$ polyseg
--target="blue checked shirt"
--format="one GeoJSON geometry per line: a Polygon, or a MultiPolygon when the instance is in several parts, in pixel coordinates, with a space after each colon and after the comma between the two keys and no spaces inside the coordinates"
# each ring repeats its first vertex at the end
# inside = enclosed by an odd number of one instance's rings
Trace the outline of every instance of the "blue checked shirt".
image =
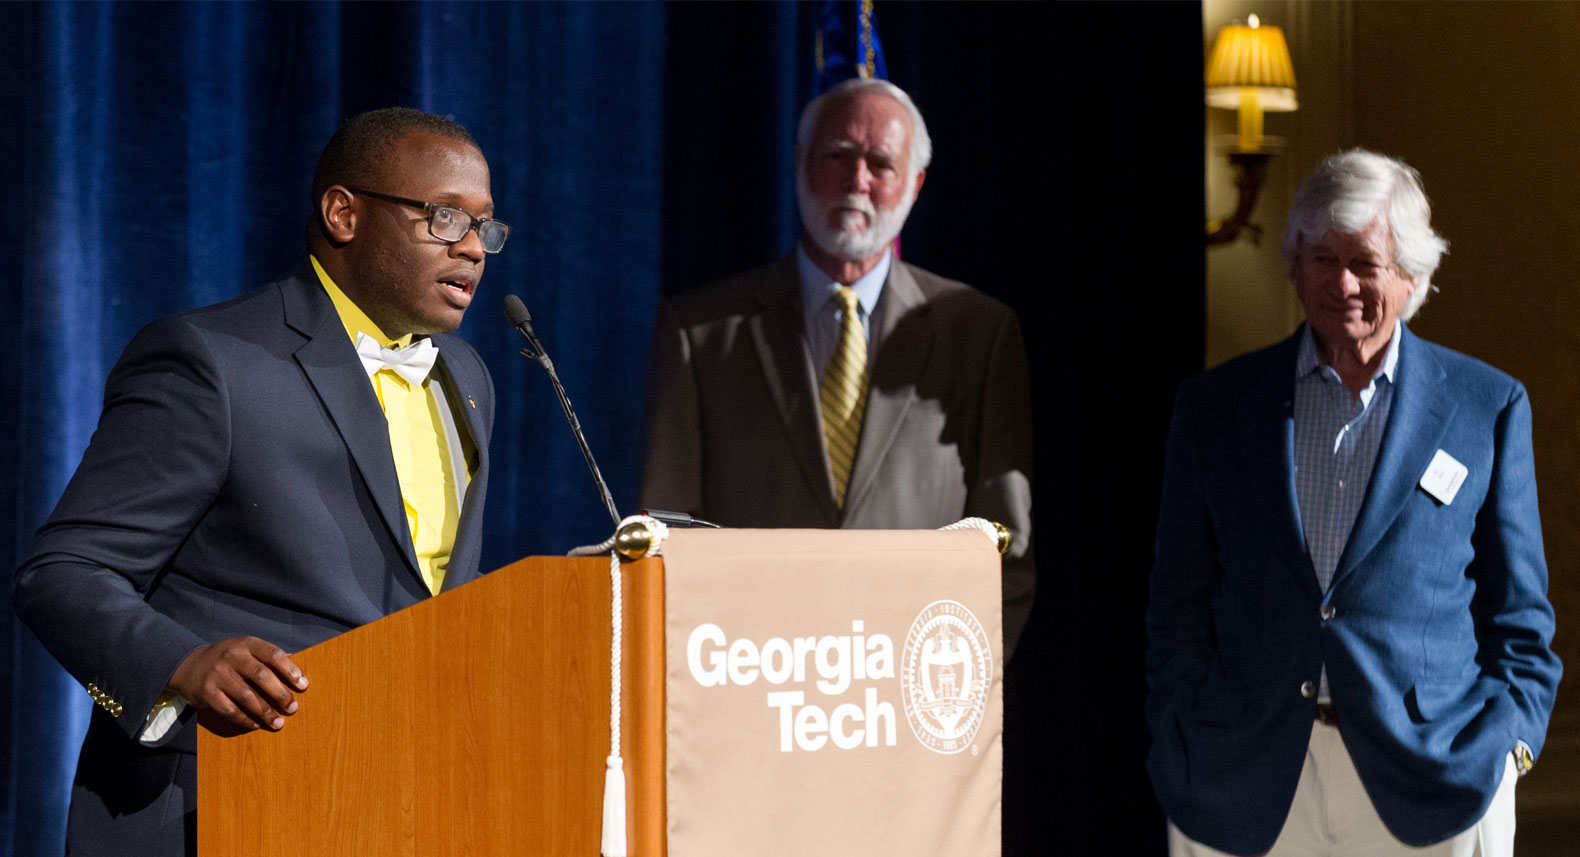
{"type": "MultiPolygon", "coordinates": [[[[1320,361],[1309,325],[1303,332],[1297,357],[1294,420],[1294,456],[1296,489],[1305,540],[1323,593],[1327,592],[1367,491],[1391,406],[1401,335],[1397,320],[1381,366],[1356,401],[1335,370],[1320,361]]],[[[1325,666],[1320,681],[1319,699],[1329,699],[1325,666]]]]}

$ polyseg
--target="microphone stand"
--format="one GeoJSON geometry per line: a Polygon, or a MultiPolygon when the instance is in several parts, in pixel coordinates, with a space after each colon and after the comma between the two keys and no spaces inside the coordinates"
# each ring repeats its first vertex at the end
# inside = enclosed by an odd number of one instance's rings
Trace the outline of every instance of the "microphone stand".
{"type": "Polygon", "coordinates": [[[515,327],[526,337],[529,345],[519,353],[541,364],[546,371],[586,463],[590,470],[603,502],[616,528],[620,525],[621,518],[611,494],[594,458],[564,387],[559,378],[552,362],[534,332],[524,306],[517,297],[513,305],[520,307],[519,318],[510,301],[515,295],[506,295],[506,313],[515,327]]]}

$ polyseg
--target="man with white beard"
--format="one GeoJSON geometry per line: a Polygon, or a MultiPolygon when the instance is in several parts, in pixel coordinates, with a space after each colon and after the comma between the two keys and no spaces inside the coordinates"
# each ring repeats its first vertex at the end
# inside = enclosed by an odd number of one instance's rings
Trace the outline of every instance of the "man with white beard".
{"type": "Polygon", "coordinates": [[[1029,613],[1035,582],[1030,514],[1031,434],[1027,368],[1018,320],[1010,308],[962,283],[945,279],[895,259],[892,247],[923,184],[932,149],[924,121],[906,92],[885,81],[854,78],[811,101],[801,115],[795,153],[797,194],[804,232],[793,253],[779,261],[666,302],[659,311],[647,419],[647,457],[642,495],[644,507],[683,512],[728,526],[867,529],[934,528],[974,515],[1008,526],[1014,539],[1003,565],[1004,645],[1007,659],[1029,613]]]}

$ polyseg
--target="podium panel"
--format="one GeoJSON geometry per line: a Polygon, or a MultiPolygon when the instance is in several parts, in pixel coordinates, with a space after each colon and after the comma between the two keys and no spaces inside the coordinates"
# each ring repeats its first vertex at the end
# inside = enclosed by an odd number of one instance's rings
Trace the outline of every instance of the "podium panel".
{"type": "MultiPolygon", "coordinates": [[[[598,854],[605,764],[609,749],[610,578],[608,558],[571,559],[528,558],[439,596],[293,655],[312,683],[282,732],[221,737],[205,730],[199,737],[198,844],[202,857],[465,855],[598,854]]],[[[632,807],[632,854],[662,854],[661,655],[662,566],[650,560],[625,565],[623,590],[626,605],[624,750],[632,807]]]]}
{"type": "Polygon", "coordinates": [[[980,532],[896,531],[689,530],[673,532],[665,543],[667,831],[670,853],[687,857],[882,855],[998,855],[1000,847],[1002,747],[1002,643],[999,554],[980,532]]]}

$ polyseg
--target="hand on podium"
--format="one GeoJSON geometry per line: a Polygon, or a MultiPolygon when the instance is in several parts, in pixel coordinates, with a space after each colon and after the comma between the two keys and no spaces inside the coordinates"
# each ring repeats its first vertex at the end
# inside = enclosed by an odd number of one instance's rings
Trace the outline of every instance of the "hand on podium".
{"type": "Polygon", "coordinates": [[[295,713],[299,705],[290,688],[303,692],[309,681],[284,650],[270,642],[251,636],[228,639],[212,645],[197,648],[184,659],[172,675],[169,687],[199,710],[199,719],[219,733],[245,731],[263,728],[276,731],[284,727],[284,717],[295,713]]]}

